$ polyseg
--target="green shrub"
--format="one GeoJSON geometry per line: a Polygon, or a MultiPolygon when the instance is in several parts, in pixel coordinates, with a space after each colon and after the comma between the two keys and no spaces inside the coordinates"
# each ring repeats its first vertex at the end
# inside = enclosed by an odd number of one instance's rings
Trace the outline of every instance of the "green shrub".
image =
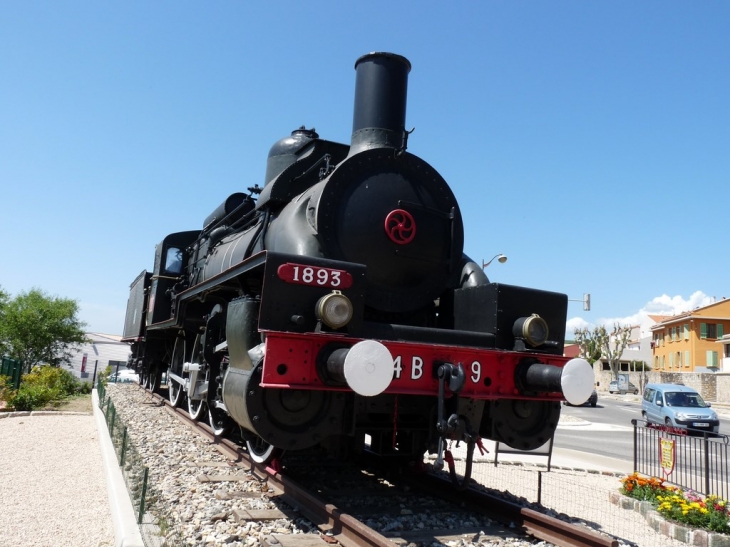
{"type": "MultiPolygon", "coordinates": [[[[23,376],[21,380],[20,389],[16,391],[5,389],[4,396],[9,406],[19,411],[26,411],[40,409],[51,403],[57,403],[63,399],[77,395],[90,393],[92,386],[88,383],[77,380],[70,372],[60,368],[48,366],[42,366],[23,376]]],[[[0,392],[3,391],[0,385],[0,392]]]]}
{"type": "Polygon", "coordinates": [[[44,386],[57,391],[60,397],[65,397],[73,395],[78,392],[78,380],[69,372],[61,368],[48,366],[45,366],[34,369],[31,373],[27,374],[22,377],[22,384],[34,386],[44,386]]]}
{"type": "Polygon", "coordinates": [[[99,380],[105,388],[108,385],[109,379],[112,373],[112,369],[111,365],[109,365],[100,373],[99,378],[99,380]]]}
{"type": "Polygon", "coordinates": [[[39,409],[44,407],[52,401],[59,398],[59,394],[57,390],[46,386],[21,383],[20,388],[9,396],[7,400],[8,405],[17,411],[30,411],[39,409]]]}
{"type": "Polygon", "coordinates": [[[0,375],[0,401],[6,401],[12,392],[13,391],[12,386],[12,379],[8,376],[0,375]]]}

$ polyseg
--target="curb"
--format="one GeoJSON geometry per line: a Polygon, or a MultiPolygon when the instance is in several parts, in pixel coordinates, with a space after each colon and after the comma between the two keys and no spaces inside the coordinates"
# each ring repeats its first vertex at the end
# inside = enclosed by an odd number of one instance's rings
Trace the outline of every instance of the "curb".
{"type": "Polygon", "coordinates": [[[88,416],[92,414],[86,412],[64,411],[13,411],[11,412],[0,412],[0,419],[8,418],[40,416],[48,416],[71,415],[75,415],[88,416]]]}
{"type": "Polygon", "coordinates": [[[95,388],[92,392],[92,403],[100,444],[104,471],[106,478],[110,509],[114,531],[116,547],[144,547],[144,545],[127,487],[117,461],[117,456],[110,437],[104,415],[100,408],[97,390],[95,388]]]}

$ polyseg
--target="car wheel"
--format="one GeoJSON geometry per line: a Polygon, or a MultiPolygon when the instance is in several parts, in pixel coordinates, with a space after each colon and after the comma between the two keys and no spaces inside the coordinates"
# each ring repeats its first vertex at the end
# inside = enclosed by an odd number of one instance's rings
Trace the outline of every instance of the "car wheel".
{"type": "Polygon", "coordinates": [[[668,427],[673,427],[673,425],[671,420],[668,416],[666,419],[665,417],[665,425],[668,427]]]}
{"type": "Polygon", "coordinates": [[[595,407],[594,408],[597,406],[597,402],[593,401],[595,402],[591,402],[591,407],[595,407]]]}
{"type": "Polygon", "coordinates": [[[650,422],[648,418],[647,413],[644,411],[642,411],[642,418],[648,425],[650,422]]]}
{"type": "Polygon", "coordinates": [[[638,395],[639,392],[638,389],[635,389],[633,393],[634,395],[638,395]]]}

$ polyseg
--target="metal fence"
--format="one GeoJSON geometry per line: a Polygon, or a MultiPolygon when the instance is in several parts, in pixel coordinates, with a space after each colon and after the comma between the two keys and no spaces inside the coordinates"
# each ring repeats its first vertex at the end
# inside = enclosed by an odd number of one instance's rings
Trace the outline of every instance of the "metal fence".
{"type": "MultiPolygon", "coordinates": [[[[644,515],[616,504],[611,501],[618,493],[625,475],[621,473],[559,466],[552,462],[548,472],[548,454],[524,453],[511,456],[500,447],[498,456],[493,442],[485,441],[486,454],[475,456],[472,473],[473,482],[495,494],[519,504],[528,503],[530,508],[553,516],[563,516],[573,522],[578,522],[599,533],[619,540],[620,545],[627,547],[687,547],[686,543],[673,539],[654,529],[648,524],[644,515]]],[[[462,478],[465,465],[463,456],[458,449],[453,451],[457,474],[462,478]]]]}
{"type": "Polygon", "coordinates": [[[668,483],[706,495],[716,495],[724,499],[730,497],[730,461],[730,437],[723,435],[712,436],[707,432],[648,425],[645,421],[633,419],[632,423],[634,427],[634,469],[641,474],[665,479],[668,483]]]}
{"type": "Polygon", "coordinates": [[[0,360],[0,376],[8,376],[11,380],[11,384],[15,390],[19,389],[22,372],[22,363],[4,355],[0,360]]]}
{"type": "Polygon", "coordinates": [[[142,525],[149,502],[147,495],[148,477],[148,468],[143,464],[143,460],[128,438],[126,425],[117,417],[115,408],[112,401],[107,395],[104,386],[100,380],[97,385],[100,407],[105,416],[108,429],[131,500],[137,516],[137,523],[142,525]]]}

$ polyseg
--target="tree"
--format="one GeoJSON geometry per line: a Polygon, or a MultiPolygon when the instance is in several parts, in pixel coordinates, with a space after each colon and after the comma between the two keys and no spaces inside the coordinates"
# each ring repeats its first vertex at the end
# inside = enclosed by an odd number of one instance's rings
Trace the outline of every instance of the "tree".
{"type": "Polygon", "coordinates": [[[596,329],[590,332],[587,328],[579,329],[574,330],[575,340],[581,350],[579,356],[587,360],[592,366],[601,356],[601,349],[599,341],[596,337],[596,329]]]}
{"type": "MultiPolygon", "coordinates": [[[[9,295],[0,287],[0,324],[2,321],[3,313],[9,299],[9,295]]],[[[7,353],[8,349],[2,336],[0,336],[0,358],[7,353]]]]}
{"type": "Polygon", "coordinates": [[[32,289],[26,293],[22,293],[11,299],[0,289],[0,347],[13,357],[22,361],[27,373],[37,364],[46,363],[56,366],[69,362],[75,348],[87,340],[83,329],[86,325],[77,318],[79,307],[75,300],[49,296],[38,289],[32,289]]]}
{"type": "Polygon", "coordinates": [[[587,328],[581,329],[577,329],[574,331],[576,342],[579,346],[581,350],[580,356],[588,360],[591,365],[602,357],[605,357],[609,364],[613,379],[617,379],[621,356],[630,340],[631,330],[630,326],[625,327],[616,322],[613,329],[610,334],[604,326],[595,327],[591,332],[587,328]]]}
{"type": "Polygon", "coordinates": [[[602,353],[609,363],[612,376],[616,380],[620,363],[620,359],[624,351],[630,340],[631,330],[631,326],[623,326],[616,322],[610,335],[604,326],[598,327],[600,331],[600,341],[602,353]]]}

